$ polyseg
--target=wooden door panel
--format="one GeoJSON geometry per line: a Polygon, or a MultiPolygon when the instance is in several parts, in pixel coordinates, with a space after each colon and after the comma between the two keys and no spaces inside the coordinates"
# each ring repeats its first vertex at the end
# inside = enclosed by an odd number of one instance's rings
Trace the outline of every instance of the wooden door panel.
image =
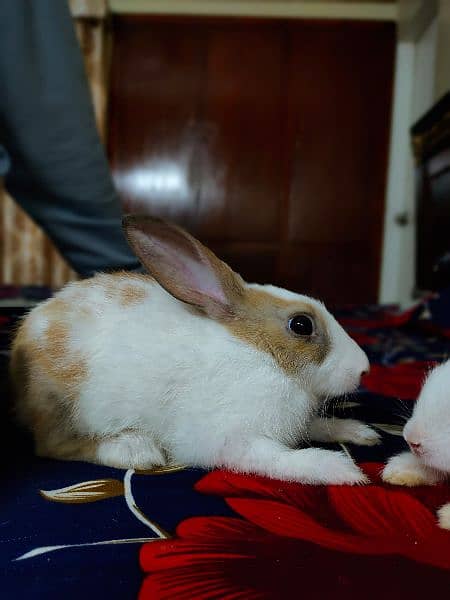
{"type": "Polygon", "coordinates": [[[392,71],[393,35],[386,36],[383,28],[369,24],[340,23],[338,28],[335,24],[309,23],[299,28],[291,27],[290,88],[289,101],[292,168],[291,177],[289,239],[296,242],[323,243],[345,243],[367,240],[374,224],[367,216],[373,204],[381,216],[384,200],[378,182],[382,180],[384,189],[386,148],[388,143],[392,71]],[[382,75],[379,71],[380,65],[388,69],[382,75]]]}
{"type": "Polygon", "coordinates": [[[204,68],[203,64],[206,42],[205,32],[196,29],[188,36],[182,26],[164,24],[149,31],[146,21],[115,19],[110,136],[109,145],[116,185],[125,201],[126,210],[135,211],[143,208],[159,215],[188,222],[192,219],[199,191],[197,148],[199,138],[197,120],[204,81],[204,68]]]}
{"type": "Polygon", "coordinates": [[[275,283],[334,302],[375,301],[378,287],[395,36],[395,26],[383,23],[144,17],[119,16],[114,19],[114,43],[110,121],[110,153],[114,175],[127,210],[143,210],[173,219],[190,229],[249,280],[275,283]]]}
{"type": "MultiPolygon", "coordinates": [[[[213,162],[221,177],[220,206],[213,219],[206,218],[198,231],[211,239],[243,240],[264,242],[277,240],[279,235],[279,208],[282,200],[283,184],[282,164],[273,158],[281,155],[283,144],[282,136],[283,100],[280,66],[283,60],[282,51],[282,37],[279,25],[267,24],[255,29],[245,26],[216,26],[209,31],[209,42],[207,52],[207,70],[205,78],[205,104],[202,119],[216,134],[216,146],[213,152],[213,162]]],[[[204,200],[214,203],[214,199],[202,195],[204,200]]]]}
{"type": "Polygon", "coordinates": [[[207,243],[211,249],[234,269],[241,274],[244,279],[250,282],[280,284],[279,275],[280,246],[278,242],[267,243],[251,242],[223,242],[223,243],[211,241],[207,243]]]}
{"type": "Polygon", "coordinates": [[[279,31],[269,27],[265,32],[232,31],[218,27],[211,30],[195,24],[163,24],[148,31],[147,22],[134,19],[116,24],[110,146],[116,184],[129,210],[145,205],[148,210],[182,222],[207,239],[252,240],[274,240],[278,238],[277,215],[281,192],[281,169],[272,156],[279,154],[282,146],[281,133],[282,104],[279,70],[281,48],[279,31]]]}
{"type": "Polygon", "coordinates": [[[367,260],[366,249],[364,243],[334,244],[307,244],[292,244],[284,248],[282,252],[282,267],[280,278],[285,286],[291,289],[306,290],[309,295],[317,298],[326,299],[327,304],[331,307],[347,303],[362,303],[367,302],[368,293],[367,260]]]}

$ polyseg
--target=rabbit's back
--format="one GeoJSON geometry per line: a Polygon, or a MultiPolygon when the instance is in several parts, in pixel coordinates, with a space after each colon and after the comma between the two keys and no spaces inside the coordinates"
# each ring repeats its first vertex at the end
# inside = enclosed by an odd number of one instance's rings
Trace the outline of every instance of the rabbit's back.
{"type": "Polygon", "coordinates": [[[102,363],[109,367],[99,374],[106,387],[115,385],[115,381],[108,381],[112,371],[117,372],[119,365],[114,363],[120,355],[120,366],[137,351],[139,340],[133,337],[132,330],[138,328],[142,333],[144,315],[147,321],[156,320],[159,311],[156,296],[164,293],[151,277],[121,273],[110,275],[99,275],[91,279],[70,284],[49,300],[36,307],[22,320],[12,344],[11,374],[16,393],[16,410],[20,419],[34,430],[42,424],[48,429],[51,424],[64,422],[69,426],[75,419],[82,420],[82,408],[80,403],[93,375],[102,363]],[[152,310],[152,296],[156,306],[152,310]]]}
{"type": "MultiPolygon", "coordinates": [[[[270,397],[279,395],[288,382],[270,358],[230,335],[227,329],[170,296],[150,277],[120,274],[97,276],[93,279],[68,285],[51,299],[32,310],[22,323],[14,341],[11,367],[17,390],[17,411],[22,421],[43,439],[62,428],[87,436],[112,435],[125,429],[144,429],[171,443],[177,438],[177,432],[185,430],[187,420],[189,429],[203,428],[206,419],[211,428],[220,429],[224,423],[254,423],[256,414],[262,414],[260,387],[264,387],[270,397]]],[[[271,423],[283,416],[271,400],[269,415],[264,418],[271,423]]]]}

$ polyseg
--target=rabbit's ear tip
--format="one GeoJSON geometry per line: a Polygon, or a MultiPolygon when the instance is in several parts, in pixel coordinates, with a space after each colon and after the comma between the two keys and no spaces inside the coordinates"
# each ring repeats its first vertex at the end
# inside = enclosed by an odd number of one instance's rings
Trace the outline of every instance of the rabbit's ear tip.
{"type": "Polygon", "coordinates": [[[122,220],[122,226],[135,226],[148,224],[152,223],[157,224],[165,224],[169,227],[169,224],[159,217],[148,215],[136,213],[131,213],[123,215],[122,220]]]}
{"type": "Polygon", "coordinates": [[[167,221],[162,218],[155,216],[137,213],[130,213],[132,214],[127,214],[122,217],[122,228],[124,231],[127,238],[134,233],[140,232],[145,235],[159,237],[173,236],[174,235],[187,237],[189,235],[184,230],[174,223],[167,221]]]}

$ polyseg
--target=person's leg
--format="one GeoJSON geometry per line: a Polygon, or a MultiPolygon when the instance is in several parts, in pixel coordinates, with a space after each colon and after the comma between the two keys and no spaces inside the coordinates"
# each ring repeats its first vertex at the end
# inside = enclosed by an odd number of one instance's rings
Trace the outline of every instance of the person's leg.
{"type": "Polygon", "coordinates": [[[66,2],[50,0],[16,0],[0,4],[0,142],[8,151],[10,166],[5,178],[5,185],[12,196],[35,221],[42,226],[74,269],[83,276],[89,276],[97,271],[122,269],[140,270],[139,263],[130,250],[122,233],[120,202],[114,187],[97,129],[82,57],[66,2]]]}

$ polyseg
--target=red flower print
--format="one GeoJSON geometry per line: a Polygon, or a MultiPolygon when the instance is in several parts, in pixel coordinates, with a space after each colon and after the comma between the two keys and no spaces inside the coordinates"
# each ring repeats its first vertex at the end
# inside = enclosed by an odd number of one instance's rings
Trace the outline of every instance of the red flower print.
{"type": "Polygon", "coordinates": [[[368,335],[364,333],[352,333],[351,336],[359,345],[364,346],[368,346],[377,342],[377,338],[373,336],[368,335]]]}
{"type": "Polygon", "coordinates": [[[402,363],[392,366],[385,366],[373,364],[368,375],[364,376],[362,383],[364,388],[372,392],[387,396],[399,398],[406,400],[411,399],[416,399],[420,392],[427,373],[437,363],[425,361],[412,361],[414,362],[402,363]]]}
{"type": "Polygon", "coordinates": [[[310,596],[319,599],[423,598],[432,589],[436,597],[446,597],[450,588],[450,532],[437,528],[435,510],[450,499],[450,489],[445,486],[407,490],[382,484],[377,475],[382,466],[371,464],[363,467],[375,484],[363,487],[341,486],[310,486],[218,471],[206,475],[196,486],[197,491],[221,495],[240,518],[224,517],[204,517],[188,519],[180,524],[175,539],[145,544],[141,552],[141,566],[148,574],[140,591],[140,600],[174,598],[178,600],[224,598],[301,598],[310,596]]]}

